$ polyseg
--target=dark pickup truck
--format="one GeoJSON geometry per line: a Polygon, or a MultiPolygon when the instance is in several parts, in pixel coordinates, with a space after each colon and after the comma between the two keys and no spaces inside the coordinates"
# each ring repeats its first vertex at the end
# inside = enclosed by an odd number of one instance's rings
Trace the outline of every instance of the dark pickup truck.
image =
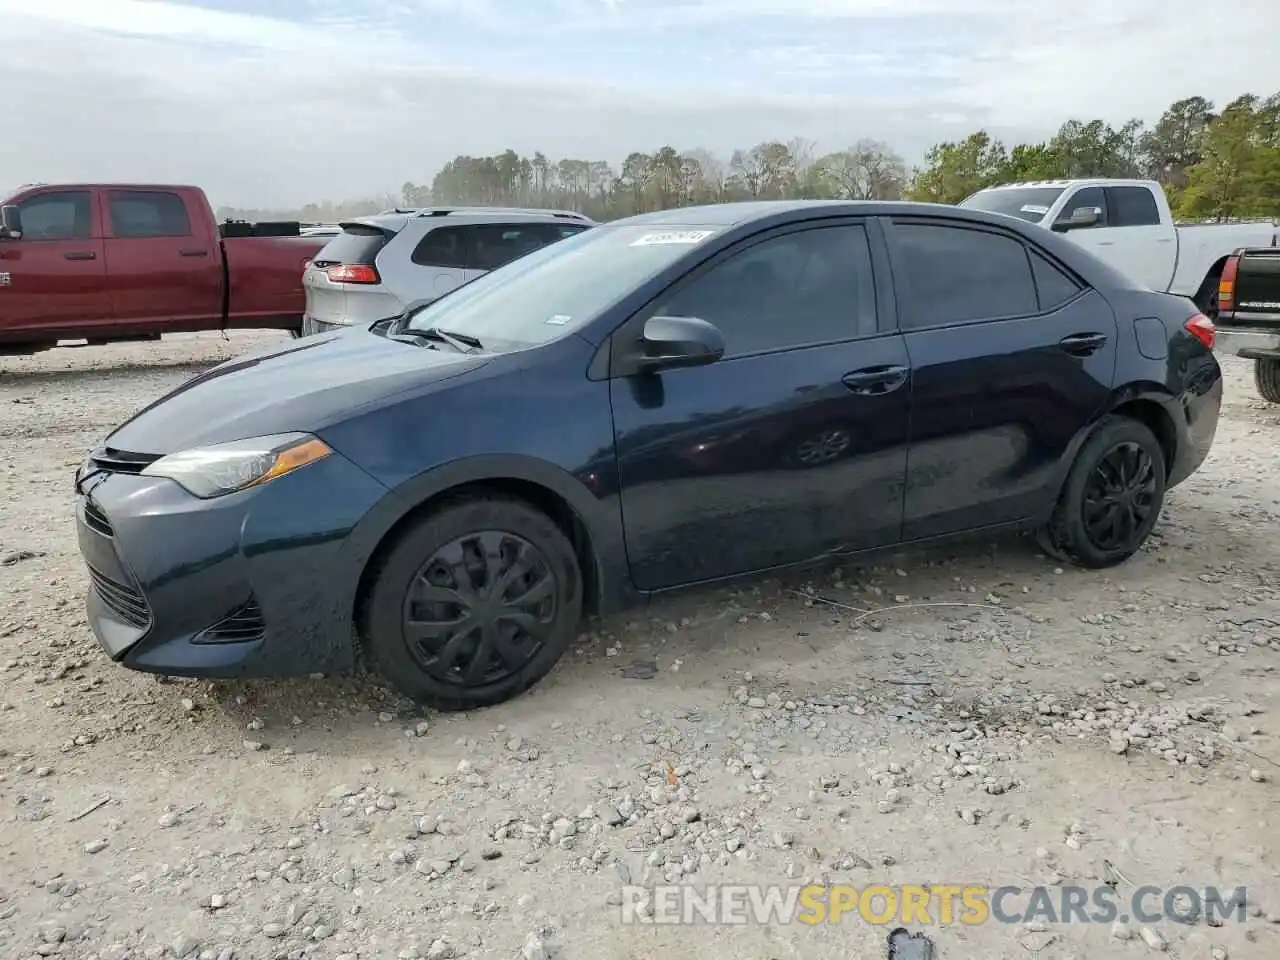
{"type": "Polygon", "coordinates": [[[303,235],[297,222],[251,224],[232,220],[219,225],[204,191],[192,186],[123,184],[62,184],[25,187],[0,204],[0,355],[28,354],[55,346],[61,340],[87,340],[90,344],[159,339],[162,334],[232,328],[271,328],[300,332],[305,303],[302,276],[306,264],[330,237],[303,235]]]}
{"type": "Polygon", "coordinates": [[[1256,386],[1262,397],[1272,403],[1280,403],[1280,246],[1238,249],[1227,258],[1219,283],[1216,324],[1216,351],[1254,360],[1256,386]]]}

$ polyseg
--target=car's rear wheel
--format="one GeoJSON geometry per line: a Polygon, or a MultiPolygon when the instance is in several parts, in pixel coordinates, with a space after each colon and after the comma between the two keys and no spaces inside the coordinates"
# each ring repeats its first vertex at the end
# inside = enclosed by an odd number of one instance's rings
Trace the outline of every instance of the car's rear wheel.
{"type": "Polygon", "coordinates": [[[1280,404],[1280,360],[1269,358],[1254,360],[1254,376],[1256,388],[1263,399],[1271,403],[1280,404]]]}
{"type": "Polygon", "coordinates": [[[1156,524],[1163,502],[1167,476],[1164,452],[1152,431],[1139,421],[1114,415],[1103,420],[1082,447],[1070,471],[1050,523],[1038,533],[1037,540],[1048,555],[1088,568],[1103,568],[1123,562],[1139,550],[1156,524]]]}
{"type": "Polygon", "coordinates": [[[582,612],[582,576],[572,544],[551,519],[527,504],[506,498],[476,497],[453,502],[419,520],[400,537],[381,562],[365,604],[363,631],[367,652],[384,676],[409,698],[441,710],[464,710],[500,703],[526,690],[548,673],[574,639],[582,612]]]}

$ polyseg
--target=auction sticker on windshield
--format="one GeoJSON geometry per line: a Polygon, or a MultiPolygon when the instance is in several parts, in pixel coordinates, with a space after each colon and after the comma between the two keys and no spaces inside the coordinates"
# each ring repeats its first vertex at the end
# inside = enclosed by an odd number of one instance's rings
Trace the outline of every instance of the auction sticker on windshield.
{"type": "Polygon", "coordinates": [[[694,245],[703,241],[715,232],[710,230],[693,230],[691,231],[671,231],[646,234],[635,240],[629,245],[634,247],[654,245],[694,245]]]}
{"type": "Polygon", "coordinates": [[[1049,207],[1041,205],[1031,204],[1025,204],[1020,207],[1020,212],[1042,215],[1047,214],[1049,210],[1049,207]]]}

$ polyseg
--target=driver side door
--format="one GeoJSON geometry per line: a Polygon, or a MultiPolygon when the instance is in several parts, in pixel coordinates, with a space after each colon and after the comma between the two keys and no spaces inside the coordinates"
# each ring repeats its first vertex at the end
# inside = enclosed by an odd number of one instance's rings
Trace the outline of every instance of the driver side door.
{"type": "Polygon", "coordinates": [[[610,390],[625,539],[633,581],[642,591],[673,587],[899,542],[906,471],[910,369],[904,344],[889,315],[893,301],[881,232],[874,222],[849,220],[787,228],[748,239],[682,278],[614,334],[615,359],[637,340],[646,320],[655,316],[695,317],[717,325],[727,345],[723,357],[710,365],[631,373],[623,361],[615,363],[610,390]]]}

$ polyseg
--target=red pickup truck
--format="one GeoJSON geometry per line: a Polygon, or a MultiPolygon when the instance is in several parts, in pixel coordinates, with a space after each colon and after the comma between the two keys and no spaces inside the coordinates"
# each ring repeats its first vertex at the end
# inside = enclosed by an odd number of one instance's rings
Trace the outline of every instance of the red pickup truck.
{"type": "Polygon", "coordinates": [[[59,340],[82,339],[94,344],[126,340],[158,340],[161,334],[227,328],[273,328],[299,332],[306,299],[301,279],[306,264],[330,238],[300,235],[299,223],[218,223],[204,191],[192,186],[116,184],[62,184],[25,187],[0,204],[0,354],[27,354],[55,346],[59,340]]]}

